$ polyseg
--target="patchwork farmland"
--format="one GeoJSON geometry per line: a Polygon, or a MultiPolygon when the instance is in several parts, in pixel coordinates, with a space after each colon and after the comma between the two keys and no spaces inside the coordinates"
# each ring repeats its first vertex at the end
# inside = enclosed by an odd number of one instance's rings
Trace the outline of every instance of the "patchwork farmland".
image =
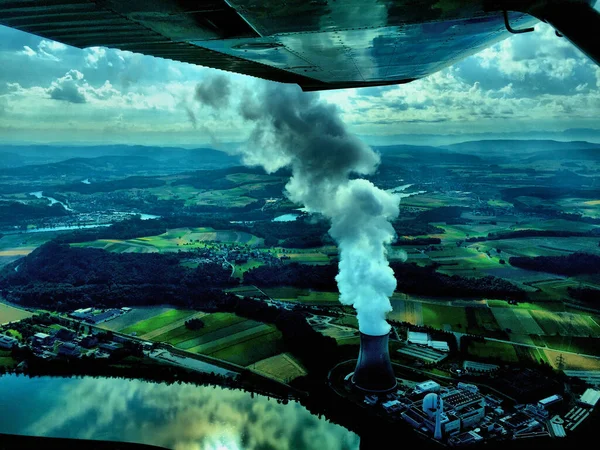
{"type": "Polygon", "coordinates": [[[104,239],[81,243],[71,244],[75,247],[85,247],[100,248],[111,252],[124,253],[130,252],[137,253],[175,252],[181,250],[191,250],[195,248],[204,248],[209,242],[217,242],[230,244],[235,243],[248,245],[254,247],[262,244],[263,240],[246,232],[214,230],[210,228],[178,228],[176,229],[170,229],[162,235],[142,237],[128,240],[104,239]]]}
{"type": "Polygon", "coordinates": [[[265,324],[228,313],[215,313],[209,314],[191,310],[181,310],[165,307],[156,308],[136,308],[115,320],[104,323],[103,328],[139,337],[139,338],[170,345],[178,349],[194,353],[206,355],[240,365],[247,366],[282,353],[285,349],[281,334],[273,325],[265,324]],[[185,326],[185,322],[191,319],[200,319],[203,323],[203,328],[192,330],[185,326]]]}

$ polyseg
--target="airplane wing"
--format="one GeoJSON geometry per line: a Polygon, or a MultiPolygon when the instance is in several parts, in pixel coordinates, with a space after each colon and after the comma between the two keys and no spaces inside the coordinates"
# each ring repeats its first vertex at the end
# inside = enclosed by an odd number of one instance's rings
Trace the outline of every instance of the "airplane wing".
{"type": "Polygon", "coordinates": [[[595,0],[126,0],[0,0],[0,24],[18,29],[77,47],[105,46],[249,75],[274,81],[299,84],[306,91],[405,83],[434,73],[515,33],[531,30],[538,18],[548,22],[600,64],[600,14],[591,7],[595,0]]]}

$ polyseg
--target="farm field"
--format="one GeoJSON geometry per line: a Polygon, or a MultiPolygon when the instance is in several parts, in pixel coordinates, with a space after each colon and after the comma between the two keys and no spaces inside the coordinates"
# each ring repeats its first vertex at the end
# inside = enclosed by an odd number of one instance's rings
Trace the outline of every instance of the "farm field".
{"type": "Polygon", "coordinates": [[[153,341],[170,344],[182,350],[203,354],[245,366],[285,351],[280,332],[274,326],[243,318],[231,313],[213,313],[200,317],[205,326],[198,330],[189,330],[183,324],[164,333],[152,336],[153,341]]]}
{"type": "Polygon", "coordinates": [[[500,332],[501,329],[493,314],[489,308],[485,307],[466,307],[465,311],[467,319],[467,332],[472,334],[481,335],[491,335],[500,332]]]}
{"type": "MultiPolygon", "coordinates": [[[[248,191],[251,190],[251,186],[237,187],[231,189],[219,190],[200,190],[190,185],[167,185],[145,190],[157,196],[159,200],[185,200],[185,206],[207,206],[236,207],[243,207],[257,200],[247,196],[248,191]]],[[[265,182],[259,185],[264,186],[265,182]]]]}
{"type": "Polygon", "coordinates": [[[600,357],[600,338],[577,337],[557,336],[544,336],[543,339],[545,345],[550,348],[559,351],[565,351],[600,357]]]}
{"type": "Polygon", "coordinates": [[[467,327],[467,319],[464,307],[458,307],[442,305],[428,304],[422,303],[422,310],[423,324],[429,326],[439,329],[446,329],[450,327],[452,331],[465,331],[467,327]]]}
{"type": "Polygon", "coordinates": [[[311,304],[322,305],[340,306],[339,300],[339,293],[335,292],[330,292],[316,291],[305,289],[290,287],[279,287],[277,288],[266,288],[262,289],[268,296],[276,300],[311,304]]]}
{"type": "Polygon", "coordinates": [[[517,362],[518,358],[515,346],[505,343],[490,341],[483,342],[470,342],[468,348],[468,354],[474,357],[498,359],[505,362],[517,362]]]}
{"type": "Polygon", "coordinates": [[[313,252],[294,252],[292,249],[292,252],[287,253],[283,254],[291,259],[285,261],[286,263],[290,263],[294,262],[298,263],[311,265],[328,264],[330,263],[330,258],[326,254],[319,252],[311,251],[313,252]]]}
{"type": "Polygon", "coordinates": [[[4,303],[0,303],[0,324],[19,320],[30,317],[34,314],[21,309],[20,309],[4,303]]]}
{"type": "Polygon", "coordinates": [[[563,367],[564,370],[583,370],[596,371],[600,370],[600,359],[596,358],[591,358],[579,355],[568,354],[553,350],[544,350],[545,355],[549,364],[555,368],[559,368],[559,364],[558,359],[561,354],[564,362],[563,367]]]}
{"type": "Polygon", "coordinates": [[[143,336],[155,330],[165,327],[171,323],[179,321],[182,319],[186,319],[196,314],[198,311],[171,309],[155,316],[138,322],[120,330],[121,333],[128,334],[132,334],[134,333],[138,336],[143,336]]]}
{"type": "Polygon", "coordinates": [[[151,236],[125,240],[103,239],[88,242],[71,244],[74,247],[85,247],[100,248],[108,251],[120,253],[129,252],[139,253],[160,252],[173,252],[181,250],[191,250],[197,248],[205,248],[206,244],[211,242],[230,243],[236,243],[254,246],[260,245],[263,240],[246,232],[230,231],[217,231],[207,228],[182,228],[168,230],[167,232],[157,236],[151,236]]]}
{"type": "Polygon", "coordinates": [[[307,372],[303,366],[289,353],[282,353],[256,362],[251,366],[253,370],[260,373],[285,383],[287,383],[300,376],[304,376],[307,372]]]}
{"type": "Polygon", "coordinates": [[[591,237],[533,237],[529,238],[522,238],[498,240],[481,242],[470,244],[469,247],[474,247],[479,246],[481,251],[500,249],[504,257],[517,256],[549,256],[564,255],[576,252],[600,253],[600,249],[598,246],[598,239],[591,237]]]}
{"type": "Polygon", "coordinates": [[[61,232],[42,232],[38,233],[32,233],[10,234],[4,235],[0,237],[0,268],[30,253],[38,247],[56,237],[61,232]]]}
{"type": "Polygon", "coordinates": [[[173,308],[166,306],[155,306],[153,307],[136,307],[127,313],[105,322],[101,323],[98,327],[118,332],[137,323],[151,318],[173,309],[173,308]]]}
{"type": "MultiPolygon", "coordinates": [[[[393,310],[387,315],[388,319],[394,320],[400,322],[406,322],[415,325],[424,325],[423,312],[423,303],[416,301],[394,299],[390,300],[393,310]]],[[[427,325],[434,326],[429,324],[427,325]]]]}
{"type": "Polygon", "coordinates": [[[538,311],[535,310],[530,312],[543,330],[543,334],[552,335],[558,334],[565,336],[600,337],[600,326],[590,315],[585,313],[579,314],[560,312],[538,311]]]}
{"type": "Polygon", "coordinates": [[[263,262],[255,260],[251,260],[243,264],[235,264],[235,267],[233,276],[238,279],[242,280],[243,278],[244,273],[252,269],[257,268],[263,265],[263,262]]]}
{"type": "Polygon", "coordinates": [[[250,297],[262,297],[265,295],[259,290],[253,286],[238,286],[240,287],[235,287],[224,290],[226,291],[238,295],[250,297]]]}

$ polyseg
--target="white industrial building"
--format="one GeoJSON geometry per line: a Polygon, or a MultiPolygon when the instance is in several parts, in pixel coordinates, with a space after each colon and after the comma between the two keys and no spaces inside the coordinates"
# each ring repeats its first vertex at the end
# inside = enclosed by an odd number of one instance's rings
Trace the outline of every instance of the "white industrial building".
{"type": "Polygon", "coordinates": [[[429,347],[435,350],[447,353],[450,351],[448,343],[445,341],[436,341],[431,339],[428,333],[422,332],[415,332],[409,331],[407,337],[407,343],[416,345],[425,346],[429,347]]]}
{"type": "Polygon", "coordinates": [[[410,343],[417,345],[421,345],[428,346],[429,341],[429,337],[428,333],[418,332],[414,332],[410,331],[408,332],[407,341],[410,343]]]}
{"type": "Polygon", "coordinates": [[[600,391],[594,389],[588,388],[580,398],[580,402],[582,405],[594,408],[600,399],[600,391]]]}
{"type": "Polygon", "coordinates": [[[418,384],[414,387],[414,392],[417,394],[423,394],[433,392],[440,392],[441,385],[436,382],[431,380],[429,380],[418,384]]]}

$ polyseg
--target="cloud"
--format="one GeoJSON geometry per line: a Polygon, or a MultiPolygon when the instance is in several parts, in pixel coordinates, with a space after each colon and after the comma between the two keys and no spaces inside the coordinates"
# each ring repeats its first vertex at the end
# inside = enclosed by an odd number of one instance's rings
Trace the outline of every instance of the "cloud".
{"type": "Polygon", "coordinates": [[[86,98],[82,86],[83,74],[77,70],[73,69],[68,72],[64,76],[53,82],[48,90],[51,99],[65,101],[72,103],[86,103],[86,98]]]}
{"type": "Polygon", "coordinates": [[[59,42],[42,39],[38,44],[36,50],[32,49],[29,45],[24,45],[21,53],[31,58],[35,58],[44,59],[52,61],[61,61],[60,54],[62,53],[69,47],[59,42]]]}

